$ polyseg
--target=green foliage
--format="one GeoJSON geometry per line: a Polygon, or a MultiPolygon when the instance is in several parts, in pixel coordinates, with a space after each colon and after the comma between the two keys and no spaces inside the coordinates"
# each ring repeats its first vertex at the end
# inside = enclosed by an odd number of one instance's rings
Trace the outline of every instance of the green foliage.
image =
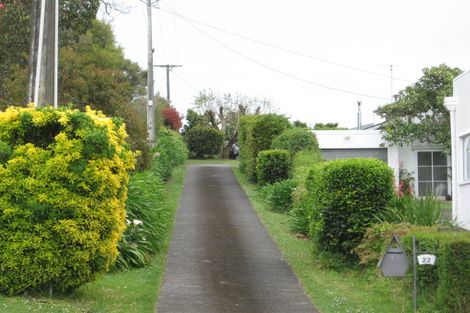
{"type": "Polygon", "coordinates": [[[423,312],[462,313],[469,313],[470,290],[467,285],[470,280],[470,232],[458,232],[451,228],[446,228],[415,226],[408,224],[391,224],[385,223],[375,225],[368,229],[361,243],[355,250],[362,264],[375,264],[384,252],[393,235],[399,236],[408,256],[412,256],[412,237],[416,236],[417,249],[421,252],[426,252],[437,255],[436,266],[418,266],[418,281],[421,292],[420,297],[425,298],[420,308],[423,312]]]}
{"type": "Polygon", "coordinates": [[[291,157],[289,151],[285,150],[266,150],[259,153],[256,161],[257,167],[257,178],[260,185],[272,184],[290,177],[292,164],[291,157]]]}
{"type": "Polygon", "coordinates": [[[292,194],[296,187],[296,182],[291,179],[285,179],[266,186],[263,189],[264,196],[265,200],[268,204],[270,209],[277,212],[289,212],[292,207],[292,194]]]}
{"type": "Polygon", "coordinates": [[[444,98],[452,95],[453,83],[453,79],[463,71],[457,68],[451,68],[444,64],[434,67],[423,69],[423,75],[414,85],[407,87],[398,94],[395,102],[381,107],[376,111],[385,121],[381,128],[384,140],[400,145],[413,143],[415,141],[427,142],[441,145],[450,150],[450,122],[449,113],[444,106],[444,98]]]}
{"type": "Polygon", "coordinates": [[[168,212],[166,206],[166,198],[162,179],[149,170],[135,175],[130,179],[128,191],[128,197],[126,201],[126,221],[127,227],[125,232],[119,243],[119,255],[115,264],[116,268],[121,269],[135,268],[144,266],[149,262],[152,255],[161,248],[163,236],[168,226],[167,221],[168,212]]]}
{"type": "Polygon", "coordinates": [[[428,226],[432,226],[441,222],[444,208],[443,207],[441,201],[432,195],[427,195],[427,196],[416,199],[410,196],[404,196],[402,197],[394,196],[386,209],[380,212],[377,216],[378,222],[385,222],[397,224],[402,223],[408,223],[413,225],[428,226]]]}
{"type": "Polygon", "coordinates": [[[118,253],[117,246],[125,227],[125,201],[127,193],[128,172],[134,168],[135,156],[128,148],[124,140],[126,136],[124,125],[117,120],[110,119],[98,112],[89,110],[85,113],[66,109],[56,110],[49,108],[36,110],[11,107],[0,113],[0,141],[8,144],[14,150],[7,162],[0,166],[0,293],[16,294],[29,290],[48,290],[65,291],[73,289],[103,273],[114,263],[118,253]]]}
{"type": "Polygon", "coordinates": [[[307,188],[312,200],[314,210],[311,226],[311,236],[319,245],[322,249],[330,252],[341,253],[345,255],[351,255],[353,250],[360,242],[367,227],[371,225],[374,215],[383,210],[393,195],[393,171],[382,161],[374,159],[344,159],[331,161],[319,164],[312,169],[307,182],[307,188]]]}
{"type": "Polygon", "coordinates": [[[339,127],[338,124],[338,123],[316,123],[313,129],[316,130],[344,130],[348,128],[339,127]]]}
{"type": "Polygon", "coordinates": [[[152,170],[155,174],[163,179],[163,181],[167,181],[170,177],[174,167],[184,164],[188,157],[188,150],[184,142],[182,137],[178,132],[162,127],[159,131],[159,135],[157,139],[157,144],[152,150],[154,157],[152,170]]]}
{"type": "Polygon", "coordinates": [[[251,181],[256,181],[257,167],[256,162],[259,152],[265,150],[270,150],[273,139],[282,133],[286,129],[290,127],[290,123],[286,117],[274,114],[263,114],[265,115],[243,116],[240,120],[240,134],[239,138],[240,156],[240,168],[244,174],[246,174],[251,181]]]}
{"type": "Polygon", "coordinates": [[[223,133],[216,129],[207,127],[199,126],[195,126],[190,129],[186,132],[186,136],[189,152],[191,158],[198,158],[200,159],[211,158],[217,155],[220,151],[222,146],[223,140],[223,133]]]}
{"type": "Polygon", "coordinates": [[[271,147],[273,149],[284,149],[290,151],[293,156],[300,151],[314,151],[319,152],[319,147],[318,142],[314,133],[310,129],[306,128],[291,128],[285,130],[278,136],[273,139],[271,147]]]}

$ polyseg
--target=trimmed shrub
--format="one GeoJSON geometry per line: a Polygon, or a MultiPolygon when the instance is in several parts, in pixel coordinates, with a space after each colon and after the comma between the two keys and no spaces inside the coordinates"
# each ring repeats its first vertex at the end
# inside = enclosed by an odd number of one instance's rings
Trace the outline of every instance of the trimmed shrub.
{"type": "Polygon", "coordinates": [[[291,160],[290,153],[286,150],[264,150],[266,151],[261,151],[258,155],[256,163],[257,165],[257,173],[258,183],[261,185],[272,184],[285,179],[289,178],[291,169],[291,160]]]}
{"type": "Polygon", "coordinates": [[[134,168],[135,154],[130,151],[125,143],[126,134],[124,126],[120,120],[108,118],[101,113],[87,109],[86,113],[76,110],[47,108],[43,109],[19,108],[11,107],[0,113],[0,141],[8,144],[13,152],[8,160],[0,168],[0,293],[15,294],[30,290],[44,290],[67,291],[75,288],[104,272],[113,264],[118,254],[117,246],[125,227],[125,201],[127,194],[128,172],[134,168]]]}
{"type": "Polygon", "coordinates": [[[184,164],[188,156],[188,150],[181,135],[175,131],[162,127],[159,132],[156,145],[152,150],[154,158],[152,165],[152,170],[155,174],[163,179],[163,181],[167,181],[171,175],[174,167],[184,164]]]}
{"type": "Polygon", "coordinates": [[[296,182],[290,178],[286,180],[282,180],[266,186],[263,189],[264,196],[265,200],[268,204],[271,210],[278,212],[287,212],[291,210],[292,206],[292,194],[296,187],[296,182]]]}
{"type": "Polygon", "coordinates": [[[311,237],[317,241],[321,248],[327,251],[351,255],[353,250],[360,242],[367,227],[371,225],[375,215],[384,209],[393,194],[393,172],[384,161],[373,159],[345,159],[330,161],[316,165],[309,177],[308,186],[314,209],[311,226],[311,237]]]}
{"type": "Polygon", "coordinates": [[[273,139],[271,147],[273,149],[284,149],[289,151],[293,156],[300,151],[314,151],[319,152],[319,147],[317,139],[314,133],[310,129],[306,128],[291,128],[285,130],[279,135],[273,139]]]}
{"type": "Polygon", "coordinates": [[[187,144],[188,144],[190,158],[195,158],[202,159],[211,158],[219,154],[221,150],[222,145],[223,141],[223,133],[216,129],[197,125],[189,129],[186,133],[187,144]]]}
{"type": "Polygon", "coordinates": [[[286,129],[292,126],[290,124],[286,117],[274,114],[264,114],[266,115],[244,116],[240,119],[240,134],[239,138],[240,154],[240,169],[251,181],[256,182],[257,180],[257,167],[256,163],[259,152],[264,150],[268,150],[271,148],[272,140],[286,129]]]}
{"type": "Polygon", "coordinates": [[[470,233],[462,231],[458,232],[448,227],[431,227],[415,226],[408,224],[389,224],[385,223],[374,225],[368,229],[361,243],[355,250],[362,264],[375,264],[386,250],[387,246],[394,234],[399,236],[408,256],[412,257],[412,237],[416,236],[417,249],[422,253],[427,252],[437,255],[436,266],[417,266],[418,280],[421,296],[425,298],[420,308],[422,312],[463,313],[470,313],[470,290],[469,286],[470,276],[470,233]]]}

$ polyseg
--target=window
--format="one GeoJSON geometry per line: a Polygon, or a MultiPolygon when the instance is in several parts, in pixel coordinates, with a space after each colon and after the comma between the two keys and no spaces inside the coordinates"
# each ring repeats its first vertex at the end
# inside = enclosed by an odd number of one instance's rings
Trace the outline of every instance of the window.
{"type": "Polygon", "coordinates": [[[444,196],[448,194],[447,173],[447,156],[441,151],[428,151],[424,152],[418,152],[418,192],[419,196],[424,196],[431,193],[437,196],[444,196]]]}
{"type": "Polygon", "coordinates": [[[466,181],[470,181],[470,135],[467,135],[464,139],[464,180],[466,181]]]}

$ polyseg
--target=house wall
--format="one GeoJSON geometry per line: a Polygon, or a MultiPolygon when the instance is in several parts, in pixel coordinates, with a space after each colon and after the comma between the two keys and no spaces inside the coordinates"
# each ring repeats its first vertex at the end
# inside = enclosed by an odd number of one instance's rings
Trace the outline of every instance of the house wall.
{"type": "Polygon", "coordinates": [[[454,79],[454,98],[446,98],[446,106],[449,110],[451,114],[452,146],[452,158],[453,170],[452,174],[454,190],[453,205],[453,218],[464,228],[470,230],[470,181],[464,179],[464,138],[470,134],[470,72],[466,72],[454,79]]]}

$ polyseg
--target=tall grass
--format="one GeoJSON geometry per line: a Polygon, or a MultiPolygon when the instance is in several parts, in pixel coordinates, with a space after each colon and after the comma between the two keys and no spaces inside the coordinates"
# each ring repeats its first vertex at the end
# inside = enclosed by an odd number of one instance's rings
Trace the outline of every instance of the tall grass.
{"type": "Polygon", "coordinates": [[[444,209],[440,200],[432,195],[427,195],[420,198],[414,198],[410,196],[394,197],[390,203],[387,209],[376,216],[378,222],[387,222],[396,224],[401,223],[408,223],[413,225],[426,226],[432,226],[440,223],[441,222],[444,209]]]}

